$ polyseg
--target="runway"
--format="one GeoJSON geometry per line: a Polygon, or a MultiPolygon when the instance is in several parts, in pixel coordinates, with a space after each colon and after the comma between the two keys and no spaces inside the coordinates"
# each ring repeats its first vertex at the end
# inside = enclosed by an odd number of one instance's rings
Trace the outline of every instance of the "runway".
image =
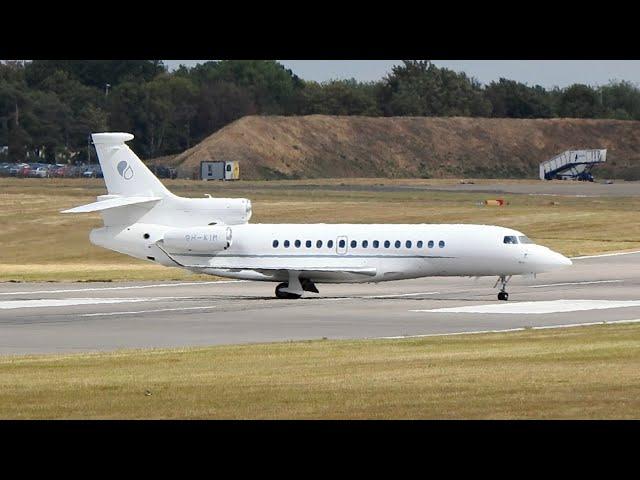
{"type": "Polygon", "coordinates": [[[639,253],[574,259],[574,265],[558,272],[539,275],[536,279],[514,278],[509,285],[510,302],[500,302],[496,299],[495,278],[430,278],[374,284],[336,285],[319,285],[320,292],[299,300],[278,300],[273,297],[274,283],[226,281],[218,282],[60,283],[31,284],[13,283],[0,284],[0,355],[43,353],[106,351],[129,348],[175,347],[317,339],[393,338],[398,337],[447,334],[636,320],[640,318],[640,257],[639,253]]]}

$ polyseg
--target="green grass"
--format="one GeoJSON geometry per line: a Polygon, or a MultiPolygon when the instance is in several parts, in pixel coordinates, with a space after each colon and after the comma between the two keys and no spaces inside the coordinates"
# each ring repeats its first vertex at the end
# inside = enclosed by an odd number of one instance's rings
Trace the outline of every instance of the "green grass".
{"type": "MultiPolygon", "coordinates": [[[[343,179],[339,180],[318,180],[210,183],[179,180],[164,182],[178,195],[200,197],[207,193],[214,195],[251,198],[254,209],[253,223],[275,223],[349,222],[356,223],[483,223],[515,228],[524,232],[536,241],[570,256],[640,248],[640,197],[589,197],[583,198],[558,196],[502,195],[510,204],[505,207],[485,207],[476,205],[487,198],[492,198],[490,194],[429,191],[411,191],[391,192],[328,190],[313,187],[313,185],[448,184],[456,181],[430,180],[343,179]]],[[[95,201],[95,196],[106,193],[102,180],[70,179],[30,179],[0,178],[0,246],[0,281],[119,280],[193,279],[200,277],[178,269],[167,269],[93,246],[88,239],[89,230],[101,225],[99,214],[63,215],[58,211],[74,206],[95,201]]]]}
{"type": "Polygon", "coordinates": [[[340,341],[316,341],[167,350],[123,351],[114,353],[16,357],[0,357],[0,418],[240,418],[273,419],[292,418],[317,419],[415,419],[598,418],[640,418],[640,325],[630,324],[519,332],[394,340],[340,341]]]}

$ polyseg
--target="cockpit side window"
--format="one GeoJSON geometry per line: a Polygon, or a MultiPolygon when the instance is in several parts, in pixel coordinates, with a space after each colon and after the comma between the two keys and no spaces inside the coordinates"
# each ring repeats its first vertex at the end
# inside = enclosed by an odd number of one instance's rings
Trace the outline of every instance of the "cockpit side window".
{"type": "Polygon", "coordinates": [[[517,237],[515,236],[505,236],[503,240],[503,243],[508,244],[517,244],[518,242],[517,237]]]}
{"type": "Polygon", "coordinates": [[[519,243],[524,244],[533,244],[534,242],[526,236],[519,236],[518,239],[519,239],[519,243]]]}

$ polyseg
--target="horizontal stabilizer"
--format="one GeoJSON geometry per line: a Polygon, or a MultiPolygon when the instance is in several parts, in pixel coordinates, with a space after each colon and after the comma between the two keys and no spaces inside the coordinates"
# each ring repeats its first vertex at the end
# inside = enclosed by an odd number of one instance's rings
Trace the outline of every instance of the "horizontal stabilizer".
{"type": "Polygon", "coordinates": [[[120,197],[118,198],[113,198],[99,201],[62,211],[61,213],[87,213],[106,210],[116,208],[124,207],[137,204],[142,204],[152,202],[156,202],[162,199],[162,197],[120,197]]]}

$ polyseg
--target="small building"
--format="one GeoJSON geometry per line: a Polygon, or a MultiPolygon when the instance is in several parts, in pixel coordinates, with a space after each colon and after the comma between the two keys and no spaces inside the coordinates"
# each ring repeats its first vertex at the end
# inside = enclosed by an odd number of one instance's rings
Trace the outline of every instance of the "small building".
{"type": "Polygon", "coordinates": [[[568,150],[540,164],[539,174],[540,180],[567,179],[587,181],[593,181],[593,177],[590,172],[593,167],[597,164],[606,162],[607,149],[593,149],[589,150],[568,150]]]}
{"type": "Polygon", "coordinates": [[[200,169],[200,178],[203,180],[239,180],[239,161],[202,161],[200,169]]]}

